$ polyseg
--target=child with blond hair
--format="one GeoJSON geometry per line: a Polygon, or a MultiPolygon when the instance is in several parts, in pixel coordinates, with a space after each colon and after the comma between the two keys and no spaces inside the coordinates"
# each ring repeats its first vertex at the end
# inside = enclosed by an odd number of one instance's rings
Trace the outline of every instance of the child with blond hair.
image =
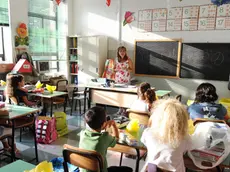
{"type": "Polygon", "coordinates": [[[191,149],[191,142],[190,138],[188,134],[188,114],[186,108],[178,100],[174,99],[170,99],[164,100],[162,99],[155,102],[154,105],[152,114],[150,118],[149,128],[145,129],[142,136],[141,141],[144,143],[148,150],[147,162],[143,170],[144,171],[148,165],[148,171],[150,172],[157,171],[157,167],[166,170],[170,171],[185,172],[184,162],[183,160],[183,156],[186,151],[191,149]]]}

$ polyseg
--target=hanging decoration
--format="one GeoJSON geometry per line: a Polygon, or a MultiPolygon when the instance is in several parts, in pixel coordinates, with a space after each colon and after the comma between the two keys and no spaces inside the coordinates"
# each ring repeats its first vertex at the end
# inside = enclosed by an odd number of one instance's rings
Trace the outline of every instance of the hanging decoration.
{"type": "Polygon", "coordinates": [[[17,29],[16,30],[16,31],[18,35],[19,36],[15,36],[15,45],[16,47],[20,45],[24,45],[28,46],[29,45],[28,34],[27,27],[25,23],[20,23],[17,29]]]}
{"type": "Polygon", "coordinates": [[[123,24],[124,27],[125,25],[130,23],[135,20],[134,15],[133,17],[134,12],[127,11],[125,14],[123,24]]]}
{"type": "Polygon", "coordinates": [[[58,5],[59,7],[59,3],[60,4],[62,0],[53,0],[53,7],[55,9],[53,9],[55,13],[58,5]]]}
{"type": "Polygon", "coordinates": [[[111,0],[106,0],[106,5],[109,7],[111,3],[111,0]]]}
{"type": "Polygon", "coordinates": [[[211,0],[212,3],[218,6],[225,4],[229,4],[230,2],[230,0],[211,0]]]}

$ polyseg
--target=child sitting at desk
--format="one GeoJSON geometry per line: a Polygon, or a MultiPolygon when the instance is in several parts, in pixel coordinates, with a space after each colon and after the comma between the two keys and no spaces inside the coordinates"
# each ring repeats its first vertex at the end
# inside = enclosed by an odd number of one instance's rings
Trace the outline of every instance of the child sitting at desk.
{"type": "Polygon", "coordinates": [[[152,108],[153,103],[156,99],[156,95],[154,90],[152,89],[151,88],[150,84],[145,82],[143,83],[141,83],[137,91],[138,97],[138,99],[134,101],[130,108],[132,110],[134,110],[146,112],[150,112],[152,108]]]}
{"type": "Polygon", "coordinates": [[[217,95],[215,86],[209,83],[203,83],[199,85],[196,91],[196,93],[195,102],[187,108],[191,119],[194,120],[197,118],[212,118],[222,120],[227,120],[229,119],[226,108],[221,104],[218,104],[214,102],[218,99],[218,95],[217,95]]]}
{"type": "MultiPolygon", "coordinates": [[[[132,169],[128,167],[109,167],[107,170],[107,163],[106,156],[108,147],[114,147],[116,144],[118,137],[119,139],[119,134],[118,130],[114,121],[106,121],[106,114],[104,109],[99,107],[94,107],[90,109],[85,113],[85,120],[87,124],[87,125],[86,129],[81,131],[80,136],[80,140],[79,147],[88,150],[93,150],[99,153],[100,153],[103,158],[104,162],[103,168],[103,172],[111,172],[115,171],[124,172],[132,172],[132,169]],[[110,127],[112,128],[112,133],[111,135],[107,132],[105,130],[110,127]]],[[[83,170],[80,172],[88,172],[87,170],[83,170]]]]}
{"type": "Polygon", "coordinates": [[[17,105],[24,104],[27,106],[33,106],[37,104],[28,100],[27,95],[28,90],[24,88],[23,89],[24,83],[24,76],[19,74],[13,74],[9,73],[6,78],[7,78],[6,92],[6,96],[9,98],[15,97],[17,100],[17,105]]]}
{"type": "Polygon", "coordinates": [[[146,165],[144,168],[145,171],[147,165],[148,167],[149,171],[153,172],[157,171],[157,167],[164,169],[164,170],[180,172],[185,172],[184,162],[183,159],[183,155],[187,150],[191,149],[192,144],[190,138],[188,134],[188,114],[186,109],[178,100],[174,99],[170,99],[166,100],[162,99],[157,101],[156,100],[154,107],[153,112],[150,118],[150,127],[144,130],[141,140],[146,146],[148,150],[148,153],[146,165]]]}
{"type": "MultiPolygon", "coordinates": [[[[0,137],[1,137],[7,134],[11,134],[12,132],[11,133],[11,128],[5,128],[2,126],[0,126],[0,137]]],[[[7,139],[3,139],[2,142],[4,149],[5,150],[9,152],[11,151],[11,148],[9,144],[7,139]]],[[[7,115],[10,113],[6,110],[0,109],[0,115],[7,115]]],[[[19,151],[16,147],[16,144],[14,144],[15,148],[15,153],[19,153],[19,151]]]]}

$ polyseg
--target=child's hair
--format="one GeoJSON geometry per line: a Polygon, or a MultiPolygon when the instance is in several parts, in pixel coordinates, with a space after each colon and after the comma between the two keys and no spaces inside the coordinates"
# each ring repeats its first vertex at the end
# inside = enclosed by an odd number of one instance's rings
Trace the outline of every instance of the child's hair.
{"type": "Polygon", "coordinates": [[[120,46],[117,50],[118,63],[119,62],[121,62],[123,60],[125,61],[128,60],[127,52],[125,55],[123,59],[122,59],[122,58],[119,53],[120,50],[125,50],[126,52],[126,48],[124,46],[120,46]]]}
{"type": "Polygon", "coordinates": [[[102,128],[102,127],[104,123],[105,121],[106,123],[106,114],[104,109],[100,107],[96,106],[91,108],[85,113],[85,121],[91,129],[97,130],[102,128]]]}
{"type": "Polygon", "coordinates": [[[7,81],[6,88],[6,95],[7,97],[11,97],[14,96],[14,88],[15,90],[18,86],[19,82],[21,82],[24,78],[24,76],[20,74],[15,74],[9,73],[8,75],[7,73],[6,80],[7,81]]]}
{"type": "Polygon", "coordinates": [[[209,83],[203,83],[199,85],[196,91],[196,96],[195,101],[196,103],[209,102],[214,102],[218,99],[218,95],[217,95],[215,86],[209,83]]]}
{"type": "Polygon", "coordinates": [[[154,89],[151,89],[151,87],[149,83],[145,82],[141,83],[138,89],[138,97],[139,97],[143,100],[145,100],[148,105],[148,110],[150,111],[152,109],[152,105],[153,103],[156,99],[156,95],[154,89]]]}
{"type": "Polygon", "coordinates": [[[151,123],[150,127],[154,129],[153,132],[153,136],[163,144],[165,144],[169,145],[173,148],[177,148],[180,145],[181,141],[185,139],[188,134],[188,113],[184,105],[181,104],[178,100],[174,99],[159,99],[154,105],[154,107],[153,112],[150,118],[151,123]]]}

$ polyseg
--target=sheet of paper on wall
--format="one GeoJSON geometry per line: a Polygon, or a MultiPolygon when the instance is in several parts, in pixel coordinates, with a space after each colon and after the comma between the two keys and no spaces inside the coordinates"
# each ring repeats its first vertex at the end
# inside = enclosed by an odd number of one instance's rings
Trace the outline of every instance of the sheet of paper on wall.
{"type": "Polygon", "coordinates": [[[148,9],[144,10],[139,10],[138,15],[138,21],[151,21],[152,19],[152,10],[151,9],[148,9]]]}
{"type": "Polygon", "coordinates": [[[217,11],[216,25],[216,29],[220,30],[229,29],[230,29],[230,4],[226,4],[224,5],[218,6],[217,11]]]}
{"type": "Polygon", "coordinates": [[[181,30],[182,16],[182,7],[175,7],[177,8],[172,8],[168,10],[167,19],[168,19],[167,22],[167,31],[179,31],[181,30]]]}
{"type": "Polygon", "coordinates": [[[166,31],[166,25],[167,13],[167,9],[165,8],[161,8],[159,9],[153,9],[152,18],[153,16],[152,27],[152,31],[166,31]]]}
{"type": "Polygon", "coordinates": [[[199,6],[190,6],[186,7],[183,7],[183,13],[182,26],[182,30],[187,31],[193,31],[198,29],[198,18],[199,6]]]}
{"type": "Polygon", "coordinates": [[[152,30],[152,22],[150,21],[142,21],[140,22],[139,20],[138,25],[138,31],[141,32],[151,32],[152,30]]]}

